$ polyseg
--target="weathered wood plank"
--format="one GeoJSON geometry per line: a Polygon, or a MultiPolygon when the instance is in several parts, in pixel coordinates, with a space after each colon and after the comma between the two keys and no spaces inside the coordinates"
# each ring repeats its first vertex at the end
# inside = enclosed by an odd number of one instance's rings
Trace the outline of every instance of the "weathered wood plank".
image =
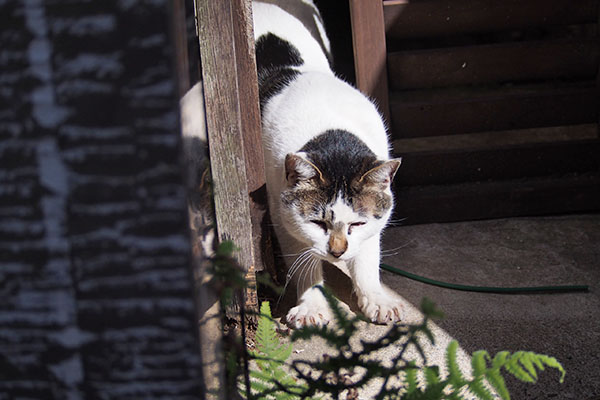
{"type": "Polygon", "coordinates": [[[377,102],[379,109],[386,121],[390,121],[386,61],[387,56],[386,51],[385,32],[383,22],[383,7],[381,1],[350,0],[350,9],[356,78],[357,88],[377,102]]]}
{"type": "Polygon", "coordinates": [[[175,52],[175,60],[176,76],[178,87],[178,91],[179,97],[183,96],[191,87],[189,73],[189,63],[187,32],[186,13],[185,0],[174,0],[170,2],[170,12],[171,28],[173,35],[173,41],[175,52]]]}
{"type": "MultiPolygon", "coordinates": [[[[251,2],[246,0],[234,0],[232,4],[235,24],[233,25],[236,45],[236,60],[238,67],[238,82],[240,113],[244,117],[241,121],[241,129],[243,136],[243,142],[252,226],[254,265],[256,272],[265,269],[274,275],[274,266],[269,226],[268,222],[269,218],[266,190],[264,160],[261,133],[260,112],[252,20],[251,2]]],[[[255,291],[247,295],[252,295],[254,307],[258,306],[255,291]]]]}
{"type": "Polygon", "coordinates": [[[598,0],[530,0],[526,1],[518,0],[450,0],[426,1],[391,0],[384,2],[384,18],[386,30],[388,37],[401,39],[420,37],[432,37],[477,32],[475,33],[555,25],[564,25],[597,22],[597,14],[598,0]]]}
{"type": "Polygon", "coordinates": [[[235,255],[243,269],[247,269],[254,263],[250,212],[249,208],[245,153],[242,140],[242,116],[238,83],[241,79],[236,61],[236,46],[234,35],[232,6],[230,2],[199,2],[197,5],[200,24],[200,50],[205,97],[206,117],[215,207],[219,240],[232,240],[240,250],[235,255]]]}
{"type": "Polygon", "coordinates": [[[598,138],[599,128],[597,123],[523,129],[482,132],[478,132],[474,134],[464,134],[418,138],[398,139],[393,141],[393,148],[395,153],[402,154],[421,152],[478,151],[496,148],[505,148],[523,145],[533,145],[545,143],[563,143],[571,141],[578,141],[598,138]]]}
{"type": "Polygon", "coordinates": [[[597,121],[597,111],[600,106],[600,101],[595,83],[587,85],[570,85],[555,88],[554,85],[542,85],[514,87],[509,86],[498,89],[476,88],[465,88],[450,90],[435,90],[392,93],[391,100],[392,124],[392,138],[397,139],[415,137],[438,136],[489,131],[580,124],[597,121]]]}
{"type": "Polygon", "coordinates": [[[215,238],[216,234],[214,210],[210,185],[210,177],[203,88],[201,81],[190,87],[190,74],[191,66],[200,64],[197,52],[192,52],[196,59],[188,57],[189,34],[193,39],[194,47],[197,47],[196,31],[191,31],[190,19],[194,20],[194,10],[186,10],[186,0],[175,0],[172,4],[171,25],[175,31],[173,37],[176,52],[176,64],[180,102],[180,114],[185,183],[187,192],[189,228],[192,251],[192,265],[196,316],[199,348],[202,359],[202,368],[201,397],[212,399],[225,399],[226,386],[223,341],[222,311],[217,289],[212,282],[212,258],[215,254],[215,238]]]}
{"type": "Polygon", "coordinates": [[[597,72],[600,58],[600,46],[597,39],[585,39],[583,40],[554,40],[510,43],[395,52],[388,54],[388,72],[391,90],[399,90],[494,83],[538,81],[557,79],[566,79],[593,80],[597,72]]]}
{"type": "Polygon", "coordinates": [[[403,163],[396,177],[396,182],[402,186],[448,184],[464,182],[514,179],[574,173],[585,173],[591,171],[600,171],[600,141],[596,139],[559,143],[543,143],[509,147],[498,147],[485,150],[460,150],[441,152],[430,152],[400,153],[403,158],[403,163]]]}
{"type": "MultiPolygon", "coordinates": [[[[234,255],[240,265],[247,274],[247,279],[251,284],[256,266],[255,261],[252,217],[249,200],[248,176],[246,172],[247,165],[258,160],[246,160],[246,153],[251,151],[244,148],[244,129],[255,129],[256,117],[252,112],[252,103],[259,98],[250,99],[251,90],[243,81],[252,77],[243,74],[253,69],[251,53],[248,47],[252,41],[247,38],[249,29],[246,24],[243,28],[235,27],[239,22],[236,18],[243,15],[246,20],[250,14],[240,8],[249,6],[243,1],[237,2],[197,2],[197,12],[200,29],[200,53],[205,96],[206,116],[217,229],[219,240],[232,240],[239,249],[234,255]],[[236,29],[242,30],[236,33],[236,29]]],[[[249,297],[252,302],[245,305],[251,308],[256,308],[255,294],[252,290],[249,297]]],[[[227,311],[233,318],[243,301],[227,311]]],[[[256,185],[259,180],[253,180],[252,184],[256,185]]]]}
{"type": "Polygon", "coordinates": [[[214,276],[212,272],[212,258],[215,254],[215,242],[216,232],[212,193],[210,189],[210,176],[205,118],[204,95],[201,81],[190,89],[180,101],[184,160],[186,168],[184,171],[187,193],[190,234],[192,246],[194,287],[196,302],[196,318],[198,327],[200,350],[202,357],[203,384],[204,396],[217,399],[225,399],[225,362],[223,352],[223,341],[222,312],[216,286],[210,282],[214,276]]]}
{"type": "Polygon", "coordinates": [[[448,185],[405,187],[397,187],[395,199],[396,206],[393,218],[401,220],[403,225],[438,222],[450,222],[494,218],[547,215],[569,213],[596,212],[600,211],[600,176],[597,172],[579,175],[547,177],[525,180],[494,181],[448,185]]]}

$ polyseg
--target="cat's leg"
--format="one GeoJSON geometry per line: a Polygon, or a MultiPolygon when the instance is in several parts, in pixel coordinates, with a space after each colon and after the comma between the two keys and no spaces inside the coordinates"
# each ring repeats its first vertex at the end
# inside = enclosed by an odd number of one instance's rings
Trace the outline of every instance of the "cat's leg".
{"type": "Polygon", "coordinates": [[[323,287],[322,261],[313,254],[310,248],[297,248],[300,246],[285,246],[294,256],[294,260],[288,268],[286,279],[286,287],[295,287],[297,291],[297,305],[289,310],[286,320],[290,326],[297,328],[307,325],[313,325],[320,326],[325,325],[331,320],[332,315],[327,302],[319,287],[323,287]]]}
{"type": "Polygon", "coordinates": [[[323,285],[323,280],[321,279],[302,293],[298,291],[299,295],[298,305],[290,309],[286,317],[288,324],[293,327],[298,328],[309,325],[320,326],[327,325],[332,318],[332,314],[326,299],[320,289],[323,285]]]}
{"type": "Polygon", "coordinates": [[[361,251],[353,260],[350,264],[350,271],[355,291],[358,297],[358,304],[361,310],[371,321],[379,323],[396,322],[401,320],[403,310],[401,300],[387,293],[380,281],[379,265],[380,261],[380,248],[379,235],[376,235],[365,241],[361,247],[361,251]]]}

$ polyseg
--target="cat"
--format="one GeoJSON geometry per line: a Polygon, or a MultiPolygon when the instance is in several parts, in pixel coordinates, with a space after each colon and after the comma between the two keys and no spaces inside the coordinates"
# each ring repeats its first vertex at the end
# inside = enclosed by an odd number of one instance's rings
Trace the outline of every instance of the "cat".
{"type": "Polygon", "coordinates": [[[392,181],[402,159],[391,159],[386,127],[376,107],[367,97],[335,75],[331,67],[330,45],[318,10],[311,0],[265,1],[254,0],[253,5],[254,32],[262,122],[262,129],[269,208],[275,232],[283,254],[294,256],[288,266],[287,278],[297,286],[298,304],[287,312],[286,321],[292,327],[327,324],[333,317],[319,286],[323,285],[322,262],[327,261],[342,270],[351,278],[361,311],[372,321],[378,323],[396,322],[401,319],[402,307],[399,301],[384,290],[379,277],[380,236],[390,217],[393,205],[392,181]]]}

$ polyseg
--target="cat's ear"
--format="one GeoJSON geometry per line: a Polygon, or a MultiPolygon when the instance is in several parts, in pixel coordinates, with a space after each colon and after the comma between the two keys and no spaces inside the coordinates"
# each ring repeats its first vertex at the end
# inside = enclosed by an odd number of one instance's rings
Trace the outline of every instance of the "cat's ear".
{"type": "Polygon", "coordinates": [[[286,156],[285,163],[285,167],[286,179],[289,185],[292,186],[296,185],[299,181],[303,181],[315,178],[316,176],[321,181],[323,181],[323,176],[320,170],[311,162],[307,159],[304,153],[291,153],[286,156]]]}
{"type": "Polygon", "coordinates": [[[401,164],[401,158],[391,159],[393,160],[382,161],[380,164],[363,174],[359,180],[359,182],[364,183],[384,185],[390,185],[397,171],[401,164]]]}

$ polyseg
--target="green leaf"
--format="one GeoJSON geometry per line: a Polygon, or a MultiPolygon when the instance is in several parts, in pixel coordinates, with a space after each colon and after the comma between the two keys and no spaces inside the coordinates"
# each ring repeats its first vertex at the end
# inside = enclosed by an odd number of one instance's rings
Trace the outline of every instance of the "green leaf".
{"type": "Polygon", "coordinates": [[[249,371],[251,378],[251,389],[257,394],[257,398],[294,399],[298,397],[277,388],[276,382],[285,387],[287,391],[292,391],[292,388],[299,388],[295,379],[282,367],[291,354],[292,348],[291,343],[285,344],[281,343],[275,328],[275,323],[272,318],[269,302],[262,302],[260,309],[260,315],[256,332],[256,350],[248,352],[254,359],[259,369],[249,371]]]}
{"type": "Polygon", "coordinates": [[[559,382],[563,384],[566,373],[566,372],[561,363],[554,357],[549,356],[545,355],[538,355],[542,362],[546,364],[548,366],[553,368],[558,369],[561,374],[561,377],[559,378],[559,382]]]}
{"type": "Polygon", "coordinates": [[[425,367],[424,372],[425,379],[427,387],[428,386],[434,386],[440,383],[439,374],[439,368],[436,366],[432,367],[425,367]]]}
{"type": "Polygon", "coordinates": [[[506,362],[507,358],[510,356],[510,352],[506,351],[502,351],[497,353],[494,357],[492,361],[492,368],[500,369],[506,362]]]}
{"type": "Polygon", "coordinates": [[[563,383],[566,372],[556,358],[541,354],[530,352],[519,351],[514,353],[511,357],[507,359],[504,366],[506,370],[519,379],[525,382],[533,383],[537,381],[537,373],[536,368],[543,372],[546,366],[557,369],[561,374],[559,381],[563,383]]]}
{"type": "Polygon", "coordinates": [[[469,383],[468,387],[470,391],[477,395],[480,399],[485,400],[494,400],[494,396],[490,391],[485,385],[482,377],[480,377],[469,383]]]}
{"type": "Polygon", "coordinates": [[[524,359],[524,352],[520,351],[515,353],[507,359],[507,361],[504,367],[509,372],[513,375],[520,380],[524,382],[533,383],[536,381],[536,378],[529,373],[520,365],[519,360],[524,359]]]}
{"type": "Polygon", "coordinates": [[[472,353],[471,363],[473,372],[475,378],[482,376],[484,376],[487,369],[487,360],[489,359],[489,355],[487,351],[482,350],[472,353]]]}
{"type": "MultiPolygon", "coordinates": [[[[537,371],[532,357],[526,356],[522,356],[519,361],[525,369],[529,375],[533,378],[534,381],[537,381],[538,376],[537,375],[537,371]]],[[[542,365],[542,370],[543,368],[543,363],[542,365]]]]}
{"type": "Polygon", "coordinates": [[[227,257],[232,255],[234,251],[238,251],[240,249],[230,240],[223,240],[225,241],[220,242],[216,250],[216,255],[219,257],[227,257]]]}
{"type": "Polygon", "coordinates": [[[451,385],[457,390],[465,384],[465,380],[459,367],[457,360],[458,342],[454,340],[449,343],[446,352],[446,362],[449,373],[448,379],[451,385]]]}
{"type": "Polygon", "coordinates": [[[407,368],[405,369],[406,377],[406,384],[407,382],[406,392],[407,394],[411,394],[417,390],[417,371],[418,369],[414,361],[410,361],[408,364],[407,368]]]}
{"type": "Polygon", "coordinates": [[[507,388],[504,380],[500,372],[499,368],[493,368],[488,370],[486,374],[486,378],[494,388],[500,397],[504,400],[510,400],[510,395],[507,388]]]}
{"type": "Polygon", "coordinates": [[[434,302],[426,297],[425,296],[422,300],[421,305],[420,307],[422,312],[426,317],[431,318],[442,318],[444,317],[444,313],[440,310],[437,307],[434,302]]]}

